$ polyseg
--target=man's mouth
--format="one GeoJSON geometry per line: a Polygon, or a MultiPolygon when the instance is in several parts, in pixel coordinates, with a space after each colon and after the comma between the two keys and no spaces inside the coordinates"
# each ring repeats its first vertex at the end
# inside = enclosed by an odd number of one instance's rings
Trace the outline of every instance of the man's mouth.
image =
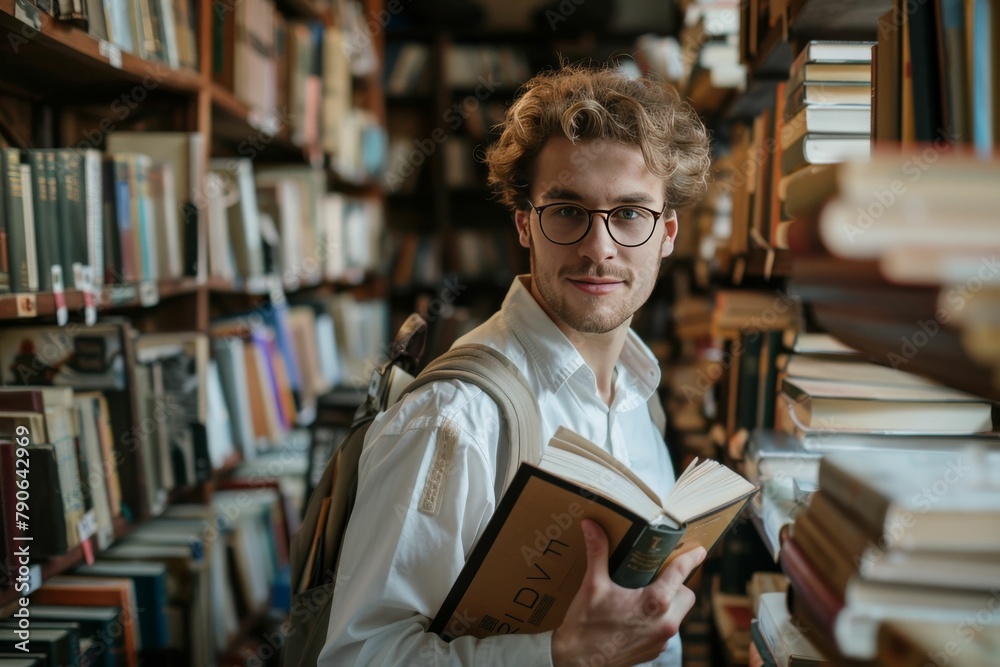
{"type": "Polygon", "coordinates": [[[612,278],[594,277],[583,277],[579,278],[569,278],[568,281],[575,287],[585,293],[590,294],[606,294],[616,290],[625,285],[624,281],[612,278]]]}

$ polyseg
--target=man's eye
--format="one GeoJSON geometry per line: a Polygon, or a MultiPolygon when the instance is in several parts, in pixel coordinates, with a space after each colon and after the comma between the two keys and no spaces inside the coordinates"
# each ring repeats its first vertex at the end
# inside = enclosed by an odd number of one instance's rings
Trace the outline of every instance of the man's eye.
{"type": "Polygon", "coordinates": [[[627,208],[623,209],[619,209],[614,216],[623,220],[629,221],[638,219],[641,215],[641,212],[636,209],[627,208]]]}
{"type": "Polygon", "coordinates": [[[583,217],[582,211],[576,207],[566,206],[568,207],[560,207],[556,209],[555,214],[560,217],[569,218],[578,218],[583,217]]]}

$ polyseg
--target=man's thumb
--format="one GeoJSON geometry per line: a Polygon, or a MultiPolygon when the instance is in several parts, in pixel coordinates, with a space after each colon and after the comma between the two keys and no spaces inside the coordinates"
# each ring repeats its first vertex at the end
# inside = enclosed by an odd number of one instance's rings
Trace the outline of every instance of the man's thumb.
{"type": "Polygon", "coordinates": [[[595,576],[602,577],[608,577],[608,552],[609,548],[606,534],[597,523],[589,519],[585,519],[580,523],[584,535],[587,552],[587,577],[591,578],[595,576]]]}

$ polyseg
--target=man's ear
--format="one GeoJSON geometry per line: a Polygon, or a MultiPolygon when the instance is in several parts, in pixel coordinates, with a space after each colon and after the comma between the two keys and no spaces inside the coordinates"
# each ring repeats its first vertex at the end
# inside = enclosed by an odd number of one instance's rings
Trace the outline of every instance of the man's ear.
{"type": "Polygon", "coordinates": [[[530,248],[530,209],[524,210],[515,210],[515,221],[517,226],[519,242],[522,247],[530,248]]]}
{"type": "Polygon", "coordinates": [[[664,214],[665,217],[668,213],[670,217],[664,219],[665,235],[661,248],[661,257],[666,258],[673,252],[674,244],[678,231],[678,224],[676,211],[669,209],[664,214]]]}

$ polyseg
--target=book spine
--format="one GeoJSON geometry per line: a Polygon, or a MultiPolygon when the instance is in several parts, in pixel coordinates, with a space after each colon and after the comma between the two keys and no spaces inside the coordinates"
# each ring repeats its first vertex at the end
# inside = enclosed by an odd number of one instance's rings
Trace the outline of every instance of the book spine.
{"type": "Polygon", "coordinates": [[[4,164],[3,151],[0,149],[0,294],[11,292],[10,277],[10,272],[8,254],[8,234],[7,187],[6,170],[2,168],[4,164]]]}
{"type": "Polygon", "coordinates": [[[67,531],[63,500],[58,471],[58,465],[55,448],[48,444],[34,444],[28,448],[29,478],[32,489],[38,489],[38,503],[34,506],[30,534],[32,538],[32,558],[42,559],[65,554],[69,550],[66,541],[67,531]]]}
{"type": "Polygon", "coordinates": [[[829,459],[825,458],[820,461],[818,477],[819,488],[840,506],[853,514],[871,530],[881,532],[884,527],[890,504],[888,500],[876,489],[854,478],[835,465],[829,459]]]}
{"type": "Polygon", "coordinates": [[[117,218],[118,238],[121,254],[121,282],[128,283],[133,282],[137,279],[133,233],[132,198],[129,173],[130,169],[127,157],[123,156],[114,156],[114,193],[117,218]]]}
{"type": "Polygon", "coordinates": [[[82,203],[80,188],[80,172],[76,153],[72,150],[61,150],[58,155],[60,170],[59,207],[59,219],[62,265],[64,286],[68,289],[75,286],[75,277],[73,271],[73,264],[78,261],[79,234],[76,228],[82,203]]]}
{"type": "Polygon", "coordinates": [[[28,292],[28,269],[25,230],[25,216],[20,164],[20,149],[4,149],[3,154],[3,162],[7,203],[7,237],[10,289],[14,292],[28,292]]]}
{"type": "Polygon", "coordinates": [[[27,263],[28,273],[27,290],[32,291],[38,291],[38,279],[37,248],[35,228],[35,213],[33,201],[33,183],[30,165],[23,162],[20,167],[21,171],[22,195],[24,206],[24,223],[25,255],[27,263]]]}
{"type": "Polygon", "coordinates": [[[82,157],[83,193],[84,204],[83,209],[85,221],[84,230],[86,237],[86,260],[92,270],[91,279],[95,288],[99,288],[103,281],[103,268],[104,264],[103,247],[103,201],[102,158],[100,152],[93,150],[86,150],[82,157]]]}
{"type": "Polygon", "coordinates": [[[34,182],[33,201],[37,242],[36,247],[37,262],[40,270],[39,283],[40,290],[52,291],[51,268],[54,264],[59,264],[56,241],[58,235],[55,226],[55,219],[50,216],[50,206],[55,195],[54,191],[50,193],[50,182],[47,172],[45,152],[34,150],[26,152],[31,168],[32,178],[34,182]]]}
{"type": "Polygon", "coordinates": [[[818,575],[803,553],[793,537],[783,543],[781,553],[781,565],[793,588],[795,597],[821,625],[824,631],[828,633],[832,632],[837,615],[844,606],[844,600],[828,587],[818,575]]]}
{"type": "Polygon", "coordinates": [[[113,160],[107,158],[103,163],[103,180],[102,184],[103,200],[103,282],[111,284],[121,282],[122,268],[122,255],[117,221],[118,217],[118,207],[116,201],[115,165],[113,160]]]}
{"type": "Polygon", "coordinates": [[[681,540],[685,532],[683,528],[677,529],[663,525],[651,525],[643,529],[636,540],[623,556],[619,557],[617,552],[611,563],[619,562],[616,567],[613,563],[611,567],[613,581],[620,586],[627,588],[640,588],[649,584],[656,576],[671,553],[681,540]]]}
{"type": "Polygon", "coordinates": [[[136,156],[136,189],[138,198],[140,229],[138,249],[141,253],[142,269],[142,279],[147,281],[156,280],[158,276],[156,258],[152,247],[155,242],[155,213],[150,196],[149,175],[151,160],[144,156],[136,156]]]}
{"type": "Polygon", "coordinates": [[[910,52],[915,118],[915,137],[918,142],[931,142],[935,140],[939,131],[943,131],[943,118],[940,93],[941,86],[936,55],[940,47],[936,35],[934,11],[935,2],[916,7],[909,16],[911,34],[910,45],[910,52]]]}

